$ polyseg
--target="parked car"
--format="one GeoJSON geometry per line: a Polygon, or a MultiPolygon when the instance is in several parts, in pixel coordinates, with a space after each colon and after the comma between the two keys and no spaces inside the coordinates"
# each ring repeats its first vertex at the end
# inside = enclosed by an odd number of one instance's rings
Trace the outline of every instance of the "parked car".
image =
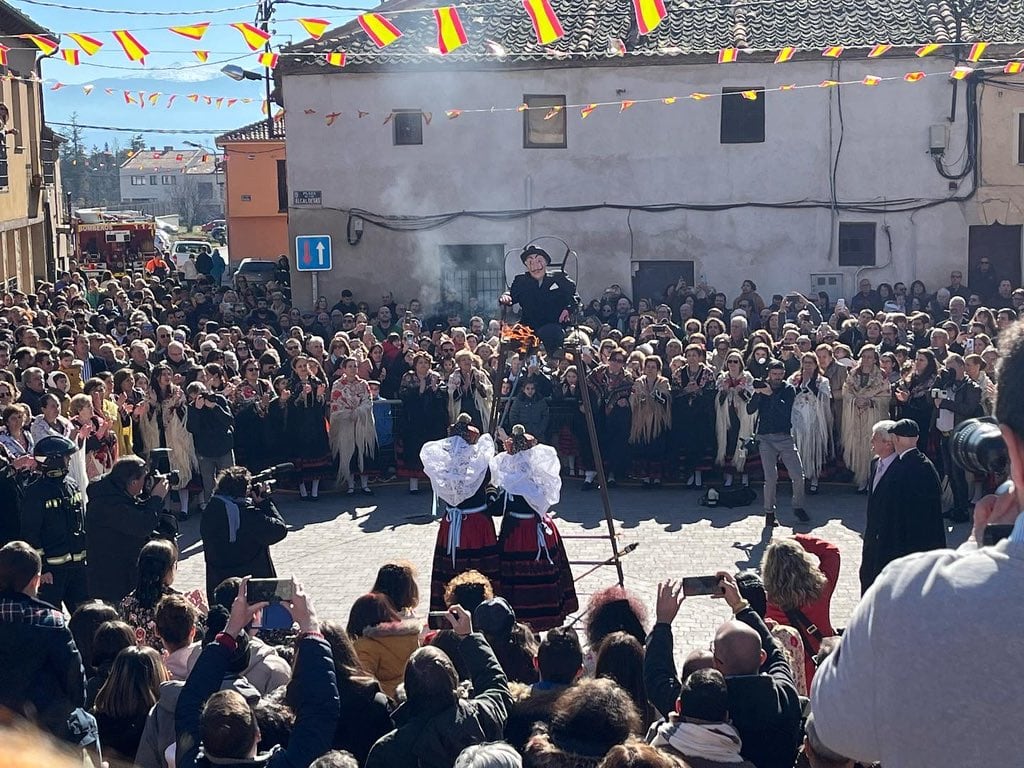
{"type": "Polygon", "coordinates": [[[219,226],[214,228],[210,231],[210,235],[213,240],[220,245],[226,245],[227,241],[227,232],[226,227],[219,226]]]}
{"type": "Polygon", "coordinates": [[[206,223],[201,226],[201,231],[208,233],[212,233],[213,230],[218,227],[226,227],[226,220],[222,219],[215,219],[206,223]]]}
{"type": "Polygon", "coordinates": [[[180,270],[184,262],[188,259],[191,254],[197,255],[203,252],[212,255],[212,248],[210,242],[199,240],[178,240],[174,242],[171,256],[175,269],[180,270]]]}
{"type": "Polygon", "coordinates": [[[236,290],[238,287],[238,279],[241,275],[249,284],[253,283],[264,284],[274,278],[276,267],[276,262],[250,258],[245,258],[240,263],[238,267],[234,272],[232,276],[232,285],[236,290]]]}

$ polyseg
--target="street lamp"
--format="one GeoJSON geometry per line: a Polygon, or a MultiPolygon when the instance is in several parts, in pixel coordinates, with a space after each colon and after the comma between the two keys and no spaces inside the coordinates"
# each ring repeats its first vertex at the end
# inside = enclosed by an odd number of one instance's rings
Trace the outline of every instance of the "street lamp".
{"type": "Polygon", "coordinates": [[[223,74],[236,81],[250,80],[259,81],[264,79],[263,75],[259,73],[246,70],[237,65],[230,64],[222,67],[221,71],[223,74]]]}

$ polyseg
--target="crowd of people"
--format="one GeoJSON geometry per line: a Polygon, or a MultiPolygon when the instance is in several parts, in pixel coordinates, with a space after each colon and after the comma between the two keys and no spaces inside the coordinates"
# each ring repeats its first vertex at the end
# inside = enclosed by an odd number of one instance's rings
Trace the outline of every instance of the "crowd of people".
{"type": "MultiPolygon", "coordinates": [[[[780,458],[793,485],[793,514],[808,523],[807,500],[825,479],[837,479],[868,495],[871,569],[865,602],[892,586],[885,565],[910,552],[942,548],[945,536],[908,543],[882,511],[884,493],[904,505],[911,463],[949,480],[948,516],[962,523],[998,478],[967,473],[952,460],[951,434],[966,419],[996,412],[1003,368],[999,349],[1017,330],[1024,292],[994,278],[986,259],[971,291],[955,271],[947,288],[862,283],[850,300],[790,292],[765,301],[748,279],[733,300],[710,286],[678,283],[634,304],[616,285],[577,310],[574,284],[563,275],[547,275],[547,253],[526,249],[526,273],[493,308],[447,296],[431,309],[384,294],[375,308],[344,290],[336,304],[321,296],[310,311],[292,307],[285,269],[264,285],[223,285],[205,273],[174,279],[137,275],[89,277],[75,269],[29,293],[6,291],[0,313],[0,493],[7,502],[0,517],[0,703],[56,737],[117,765],[460,766],[594,766],[840,766],[884,758],[883,738],[861,744],[846,737],[830,696],[827,723],[808,714],[819,664],[828,663],[830,680],[853,674],[826,659],[837,641],[828,606],[841,569],[838,548],[807,533],[771,543],[758,572],[719,572],[712,590],[735,614],[717,630],[709,650],[693,649],[677,672],[670,627],[687,594],[682,583],[660,585],[652,624],[639,597],[617,586],[592,595],[583,612],[582,637],[564,620],[579,609],[564,547],[549,514],[564,479],[581,477],[584,491],[598,487],[597,446],[607,485],[743,488],[761,471],[766,526],[774,526],[780,458]],[[318,617],[300,584],[272,604],[250,599],[247,578],[276,578],[269,548],[288,533],[270,492],[273,477],[313,504],[324,483],[345,494],[375,494],[373,483],[398,476],[415,495],[428,480],[440,514],[428,612],[422,610],[412,566],[388,562],[342,622],[318,617]],[[175,591],[178,521],[201,513],[207,590],[175,591]],[[509,332],[511,304],[531,331],[509,332]],[[595,414],[595,447],[584,415],[595,414]]],[[[991,505],[980,504],[975,523],[992,520],[991,505]]]]}

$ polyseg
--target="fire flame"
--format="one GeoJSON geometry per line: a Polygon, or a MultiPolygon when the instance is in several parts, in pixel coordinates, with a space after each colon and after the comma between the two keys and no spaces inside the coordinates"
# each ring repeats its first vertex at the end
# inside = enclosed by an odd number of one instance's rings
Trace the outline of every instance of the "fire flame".
{"type": "Polygon", "coordinates": [[[508,348],[523,353],[528,352],[539,347],[540,341],[531,328],[520,323],[514,324],[516,325],[503,327],[501,333],[501,341],[508,348]]]}

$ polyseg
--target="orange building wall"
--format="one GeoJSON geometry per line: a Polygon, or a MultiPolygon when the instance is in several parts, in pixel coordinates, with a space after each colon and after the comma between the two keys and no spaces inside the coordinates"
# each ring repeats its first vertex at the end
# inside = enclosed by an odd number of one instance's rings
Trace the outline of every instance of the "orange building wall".
{"type": "Polygon", "coordinates": [[[279,212],[277,177],[277,161],[285,159],[285,141],[263,142],[232,142],[221,145],[227,156],[226,191],[229,256],[231,263],[239,263],[244,257],[272,260],[280,255],[289,253],[288,238],[288,217],[286,212],[279,212]]]}

